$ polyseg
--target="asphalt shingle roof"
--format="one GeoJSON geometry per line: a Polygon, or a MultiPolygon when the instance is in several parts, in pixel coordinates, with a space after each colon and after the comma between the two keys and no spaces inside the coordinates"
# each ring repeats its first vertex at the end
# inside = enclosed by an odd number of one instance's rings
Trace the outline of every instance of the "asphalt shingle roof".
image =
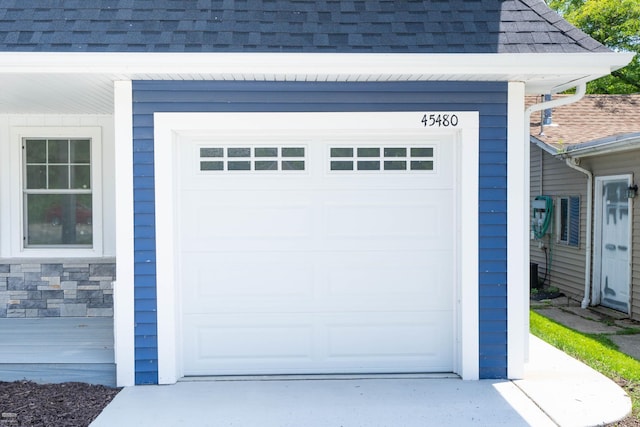
{"type": "Polygon", "coordinates": [[[121,52],[379,52],[449,53],[609,52],[608,49],[570,25],[547,7],[542,0],[376,0],[50,0],[1,0],[0,5],[0,51],[121,52]]]}
{"type": "MultiPolygon", "coordinates": [[[[557,149],[561,149],[571,145],[591,142],[605,138],[634,133],[640,133],[640,93],[630,95],[587,95],[578,102],[552,109],[552,118],[553,126],[545,126],[541,136],[540,131],[541,114],[537,113],[531,116],[530,134],[541,141],[557,149]]],[[[527,97],[527,104],[532,104],[540,101],[539,97],[527,97]]],[[[560,98],[567,95],[556,95],[554,99],[560,98]]]]}

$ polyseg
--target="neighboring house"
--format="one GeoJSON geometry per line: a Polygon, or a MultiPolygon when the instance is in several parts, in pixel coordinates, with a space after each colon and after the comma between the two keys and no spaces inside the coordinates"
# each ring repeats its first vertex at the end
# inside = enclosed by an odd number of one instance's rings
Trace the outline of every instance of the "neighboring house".
{"type": "Polygon", "coordinates": [[[552,203],[553,209],[546,234],[541,232],[531,240],[531,261],[538,265],[539,282],[558,288],[569,297],[581,302],[583,307],[601,305],[626,313],[635,320],[640,320],[640,213],[636,206],[640,167],[640,95],[588,95],[579,102],[555,109],[546,116],[548,125],[540,126],[545,117],[533,117],[531,125],[531,197],[541,204],[552,203]]]}
{"type": "Polygon", "coordinates": [[[392,372],[454,372],[465,378],[521,378],[526,354],[528,307],[528,117],[524,110],[525,95],[555,92],[582,85],[629,63],[630,54],[612,52],[565,22],[540,0],[364,1],[312,1],[116,0],[93,2],[58,0],[45,7],[38,1],[7,1],[0,8],[0,314],[8,316],[108,315],[114,264],[118,278],[114,283],[117,384],[171,383],[191,375],[392,372]]]}

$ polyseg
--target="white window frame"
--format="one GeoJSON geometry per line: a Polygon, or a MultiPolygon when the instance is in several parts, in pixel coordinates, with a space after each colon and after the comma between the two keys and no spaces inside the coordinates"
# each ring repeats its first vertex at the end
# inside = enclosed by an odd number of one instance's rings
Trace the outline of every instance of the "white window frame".
{"type": "Polygon", "coordinates": [[[12,127],[10,136],[11,146],[11,193],[10,214],[11,234],[11,256],[15,257],[38,258],[88,257],[102,257],[103,240],[102,199],[102,128],[93,126],[91,127],[12,127]],[[31,138],[48,138],[91,139],[91,173],[93,242],[91,247],[65,247],[65,245],[44,247],[25,247],[25,220],[23,196],[24,192],[24,176],[23,140],[31,138]]]}

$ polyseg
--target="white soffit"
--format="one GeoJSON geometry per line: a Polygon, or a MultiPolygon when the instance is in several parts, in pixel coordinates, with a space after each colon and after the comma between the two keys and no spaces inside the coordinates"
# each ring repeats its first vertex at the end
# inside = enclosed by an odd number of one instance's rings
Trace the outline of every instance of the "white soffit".
{"type": "Polygon", "coordinates": [[[625,53],[527,54],[361,54],[333,53],[41,53],[0,53],[0,113],[33,114],[111,114],[113,110],[113,80],[184,80],[376,82],[411,81],[525,81],[527,93],[537,94],[557,91],[600,77],[626,65],[634,55],[625,53]]]}

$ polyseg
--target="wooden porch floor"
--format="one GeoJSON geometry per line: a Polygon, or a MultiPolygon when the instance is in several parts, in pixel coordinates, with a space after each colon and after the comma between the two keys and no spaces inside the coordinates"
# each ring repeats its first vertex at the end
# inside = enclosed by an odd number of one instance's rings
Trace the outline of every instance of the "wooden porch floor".
{"type": "Polygon", "coordinates": [[[115,386],[113,318],[42,318],[36,319],[2,318],[0,322],[0,381],[12,381],[25,379],[40,383],[53,383],[75,381],[115,386]]]}

